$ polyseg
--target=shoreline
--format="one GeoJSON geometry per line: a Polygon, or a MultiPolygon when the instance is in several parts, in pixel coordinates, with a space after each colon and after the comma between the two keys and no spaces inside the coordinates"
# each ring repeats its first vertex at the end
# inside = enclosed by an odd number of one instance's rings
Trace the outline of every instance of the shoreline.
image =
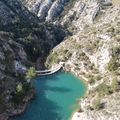
{"type": "MultiPolygon", "coordinates": [[[[72,74],[72,75],[80,80],[85,84],[86,88],[88,88],[88,83],[86,78],[81,75],[78,75],[73,72],[68,70],[65,68],[63,68],[64,71],[69,73],[72,74]]],[[[88,91],[88,89],[85,90],[87,91],[86,94],[88,91]]]]}
{"type": "MultiPolygon", "coordinates": [[[[81,98],[85,97],[88,92],[88,83],[87,83],[87,79],[83,78],[82,76],[78,75],[73,72],[70,71],[64,68],[63,70],[64,70],[64,71],[69,73],[71,74],[83,82],[86,88],[85,94],[82,97],[78,98],[78,103],[77,104],[79,105],[80,101],[79,101],[81,98]]],[[[80,116],[80,112],[79,111],[81,109],[80,107],[76,109],[72,112],[72,115],[70,116],[69,120],[78,120],[80,116]]],[[[77,101],[76,102],[77,102],[77,101]]],[[[82,111],[81,112],[82,112],[82,111]]]]}
{"type": "Polygon", "coordinates": [[[27,108],[29,101],[33,99],[35,95],[35,91],[32,89],[30,92],[31,94],[24,97],[23,101],[24,102],[20,104],[17,108],[17,109],[14,108],[8,109],[3,113],[0,115],[0,120],[8,120],[13,117],[18,116],[25,112],[25,111],[27,108]]]}
{"type": "Polygon", "coordinates": [[[79,120],[80,116],[80,112],[77,111],[73,113],[71,118],[69,119],[72,120],[79,120]]]}
{"type": "MultiPolygon", "coordinates": [[[[6,113],[5,112],[5,116],[4,114],[2,118],[0,116],[0,120],[10,120],[8,119],[16,116],[18,116],[23,113],[24,113],[30,100],[34,97],[34,94],[30,95],[32,96],[27,95],[29,96],[25,96],[25,99],[24,97],[23,102],[26,102],[23,104],[19,105],[17,109],[15,109],[12,111],[10,111],[10,114],[6,113]]],[[[78,106],[72,113],[70,116],[69,120],[75,120],[77,119],[73,119],[73,115],[74,116],[79,113],[78,111],[80,110],[79,103],[80,103],[80,99],[84,97],[85,95],[86,97],[86,94],[88,90],[87,87],[88,89],[87,81],[78,75],[74,74],[74,72],[66,71],[68,70],[63,69],[64,71],[69,73],[73,75],[75,77],[79,79],[77,80],[81,80],[84,84],[86,89],[85,92],[85,93],[83,96],[79,97],[76,99],[76,103],[78,106]]]]}
{"type": "MultiPolygon", "coordinates": [[[[81,97],[78,98],[78,101],[76,100],[77,103],[79,108],[75,109],[72,113],[69,119],[70,120],[78,120],[78,117],[81,117],[79,116],[80,112],[79,112],[81,108],[80,107],[80,99],[85,97],[87,92],[88,92],[87,89],[86,90],[85,94],[81,97]]],[[[81,110],[81,112],[82,112],[82,111],[81,110]]]]}

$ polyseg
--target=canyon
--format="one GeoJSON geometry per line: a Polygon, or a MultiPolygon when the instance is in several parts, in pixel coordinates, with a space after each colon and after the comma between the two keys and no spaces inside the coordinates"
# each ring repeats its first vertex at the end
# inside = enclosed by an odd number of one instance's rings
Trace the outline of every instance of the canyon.
{"type": "Polygon", "coordinates": [[[36,68],[43,69],[44,66],[50,67],[61,62],[64,62],[64,70],[71,72],[77,76],[83,79],[87,83],[88,87],[88,92],[84,98],[80,100],[80,108],[82,112],[78,113],[83,118],[76,118],[76,120],[80,120],[84,118],[84,120],[105,120],[107,119],[112,120],[116,120],[120,119],[120,103],[119,97],[120,81],[120,1],[112,0],[45,0],[4,0],[0,0],[0,67],[0,92],[2,93],[0,97],[0,105],[2,106],[0,109],[0,116],[5,116],[6,113],[2,112],[11,109],[15,109],[12,104],[11,99],[11,94],[16,90],[16,86],[21,83],[25,83],[25,79],[21,73],[19,74],[15,66],[17,60],[23,67],[28,68],[34,65],[36,68]],[[99,102],[98,106],[94,106],[94,103],[99,102]],[[100,89],[101,87],[103,91],[100,89]]]}

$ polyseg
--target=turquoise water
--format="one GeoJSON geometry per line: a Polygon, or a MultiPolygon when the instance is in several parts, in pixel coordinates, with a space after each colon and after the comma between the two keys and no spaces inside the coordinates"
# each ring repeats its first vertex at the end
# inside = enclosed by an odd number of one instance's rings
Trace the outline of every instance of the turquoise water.
{"type": "Polygon", "coordinates": [[[69,120],[69,119],[74,111],[75,110],[78,108],[77,99],[84,95],[86,90],[85,84],[80,80],[74,76],[69,73],[66,73],[62,71],[63,72],[59,72],[54,75],[41,78],[39,78],[35,81],[36,93],[36,98],[30,102],[27,109],[25,113],[20,116],[14,118],[11,120],[69,120]]]}

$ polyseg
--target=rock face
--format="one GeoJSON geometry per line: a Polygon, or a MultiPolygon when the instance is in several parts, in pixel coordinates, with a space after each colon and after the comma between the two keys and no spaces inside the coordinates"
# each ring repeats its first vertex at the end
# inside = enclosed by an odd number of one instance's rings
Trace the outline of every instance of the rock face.
{"type": "MultiPolygon", "coordinates": [[[[0,32],[0,94],[1,92],[0,99],[0,115],[5,112],[6,109],[9,109],[9,103],[11,98],[11,94],[16,88],[16,84],[20,82],[21,79],[20,76],[16,76],[17,70],[15,68],[15,63],[16,57],[19,57],[19,60],[23,61],[23,63],[22,61],[23,65],[26,60],[26,58],[24,55],[24,60],[22,56],[20,56],[19,52],[22,50],[24,53],[23,47],[19,44],[14,41],[12,37],[12,34],[5,32],[0,32]]],[[[6,116],[7,118],[7,115],[6,116]]]]}
{"type": "Polygon", "coordinates": [[[116,120],[120,119],[119,110],[119,102],[118,94],[120,94],[120,87],[119,83],[120,77],[120,42],[119,35],[120,31],[119,26],[120,26],[119,22],[120,18],[119,11],[120,13],[119,5],[117,6],[111,5],[111,1],[98,1],[96,2],[91,0],[85,4],[80,1],[76,3],[69,14],[78,15],[76,20],[74,16],[70,22],[68,14],[61,20],[65,26],[65,22],[69,21],[70,25],[74,28],[71,30],[68,24],[68,28],[73,32],[73,36],[68,38],[60,44],[53,49],[47,60],[46,65],[51,66],[60,62],[64,62],[64,69],[73,73],[83,79],[88,82],[88,92],[85,98],[80,101],[81,110],[73,116],[73,120],[105,120],[107,119],[112,120],[116,120]],[[78,13],[78,6],[80,6],[79,14],[74,14],[75,12],[78,13]],[[85,7],[87,4],[87,8],[85,7]]]}
{"type": "MultiPolygon", "coordinates": [[[[40,21],[38,17],[37,16],[32,14],[20,1],[12,0],[6,1],[8,0],[1,0],[0,2],[1,6],[0,11],[0,30],[6,31],[14,33],[14,34],[17,39],[15,40],[23,44],[25,47],[26,51],[31,51],[32,54],[36,54],[35,56],[33,55],[32,57],[34,57],[37,56],[37,58],[43,55],[44,57],[46,53],[48,53],[51,48],[52,48],[61,41],[63,40],[66,34],[66,30],[65,30],[60,26],[54,25],[47,23],[42,23],[38,22],[40,21]],[[45,45],[48,47],[44,48],[44,46],[45,45]],[[33,50],[33,49],[37,49],[38,50],[33,50]],[[38,45],[39,43],[40,45],[40,46],[38,45]],[[40,47],[41,45],[41,49],[40,47]],[[35,39],[37,40],[34,40],[35,39]],[[33,46],[35,47],[32,47],[33,46]],[[38,54],[40,55],[37,55],[38,54]]],[[[31,56],[29,56],[30,57],[31,59],[31,56]]]]}
{"type": "Polygon", "coordinates": [[[58,17],[62,12],[64,9],[65,3],[66,5],[67,0],[31,0],[33,1],[29,0],[22,0],[22,1],[26,6],[26,8],[27,6],[29,10],[37,15],[41,21],[50,21],[54,20],[54,18],[58,17]]]}
{"type": "MultiPolygon", "coordinates": [[[[105,9],[107,5],[108,6],[112,5],[112,1],[110,0],[95,0],[97,1],[92,0],[88,1],[86,0],[21,0],[26,7],[33,13],[37,15],[40,19],[40,20],[45,21],[53,21],[63,24],[61,25],[65,25],[71,23],[74,25],[78,24],[79,22],[79,30],[82,26],[81,25],[81,23],[86,23],[88,26],[91,23],[93,23],[97,15],[98,15],[103,11],[101,10],[105,9]],[[58,18],[59,16],[59,20],[58,18]]],[[[77,25],[76,27],[78,27],[77,25]]]]}
{"type": "Polygon", "coordinates": [[[105,109],[97,111],[86,110],[85,112],[77,112],[73,115],[72,119],[75,120],[83,120],[81,119],[88,120],[102,120],[100,119],[104,120],[108,120],[106,119],[111,120],[119,120],[120,118],[119,113],[120,111],[119,106],[120,108],[119,104],[120,104],[119,98],[120,100],[119,95],[120,93],[115,93],[111,95],[104,98],[102,102],[107,103],[105,104],[106,108],[105,109]]]}
{"type": "MultiPolygon", "coordinates": [[[[25,82],[22,76],[17,71],[18,66],[22,66],[22,68],[26,68],[26,66],[30,66],[32,62],[37,62],[39,64],[38,68],[42,68],[42,64],[52,48],[54,48],[51,52],[47,59],[46,64],[48,66],[52,66],[52,65],[60,62],[64,62],[64,69],[71,72],[80,77],[84,79],[88,82],[88,91],[87,95],[84,99],[80,101],[82,112],[79,113],[83,118],[76,117],[75,120],[81,120],[79,119],[90,120],[107,120],[105,119],[115,120],[120,119],[119,110],[120,112],[119,100],[119,96],[118,98],[120,88],[119,84],[120,80],[120,17],[120,8],[119,3],[115,0],[49,0],[0,0],[0,93],[2,93],[0,96],[0,120],[2,117],[9,116],[11,112],[16,112],[12,103],[11,100],[14,96],[16,90],[16,86],[25,82]],[[61,43],[60,42],[66,37],[66,40],[61,43]],[[67,36],[69,32],[71,36],[67,36]]],[[[19,108],[21,106],[17,105],[17,107],[19,108]]]]}
{"type": "Polygon", "coordinates": [[[111,5],[111,1],[109,0],[103,1],[105,0],[99,0],[93,1],[95,0],[85,1],[81,1],[83,0],[79,1],[75,2],[75,3],[72,9],[69,10],[67,14],[65,14],[65,15],[62,19],[62,24],[67,24],[68,21],[72,22],[72,24],[76,27],[80,29],[83,29],[83,27],[84,26],[91,24],[94,22],[96,17],[100,14],[101,14],[102,10],[106,8],[104,7],[111,5]],[[81,25],[83,24],[83,26],[81,25]]]}
{"type": "Polygon", "coordinates": [[[0,3],[0,7],[1,5],[0,10],[0,24],[5,25],[7,24],[17,22],[14,20],[20,20],[18,19],[34,22],[38,22],[38,18],[33,15],[23,6],[21,2],[14,0],[8,0],[10,1],[6,0],[1,0],[0,3]]]}

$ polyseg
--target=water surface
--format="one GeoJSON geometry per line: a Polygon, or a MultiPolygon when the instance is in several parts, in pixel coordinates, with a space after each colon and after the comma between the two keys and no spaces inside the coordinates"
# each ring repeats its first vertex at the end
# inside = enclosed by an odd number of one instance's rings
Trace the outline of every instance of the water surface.
{"type": "Polygon", "coordinates": [[[50,76],[39,78],[35,81],[36,93],[36,98],[30,102],[27,109],[25,113],[20,116],[14,118],[11,120],[69,120],[70,117],[74,110],[78,108],[77,100],[82,96],[85,94],[86,88],[84,83],[80,80],[74,76],[69,73],[66,73],[62,71],[50,76]]]}

